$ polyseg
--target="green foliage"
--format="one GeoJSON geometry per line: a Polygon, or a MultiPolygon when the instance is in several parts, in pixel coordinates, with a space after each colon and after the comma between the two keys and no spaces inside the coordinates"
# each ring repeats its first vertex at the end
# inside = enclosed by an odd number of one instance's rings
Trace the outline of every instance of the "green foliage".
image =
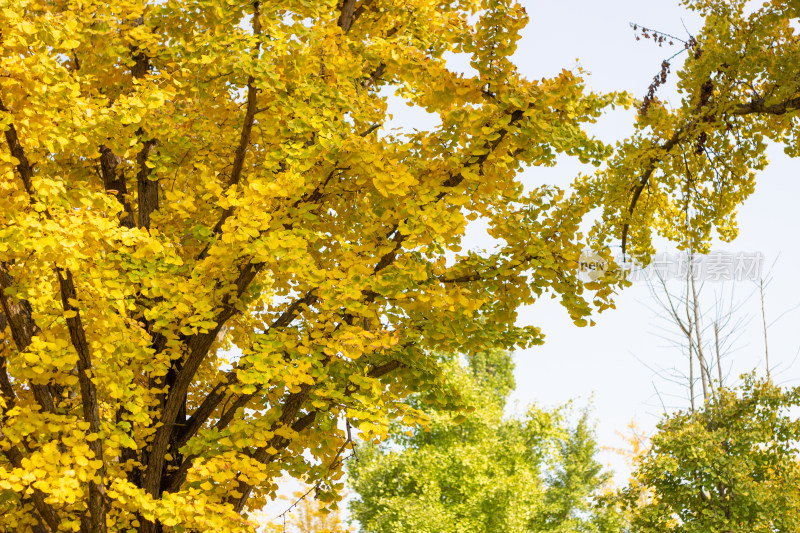
{"type": "Polygon", "coordinates": [[[800,405],[800,388],[783,390],[769,382],[747,377],[743,385],[735,390],[720,389],[715,399],[695,413],[680,412],[666,418],[653,438],[651,449],[642,457],[634,474],[634,488],[623,491],[623,498],[631,515],[631,530],[638,533],[660,532],[705,533],[744,531],[755,533],[786,533],[800,530],[800,463],[797,458],[800,439],[800,422],[790,411],[800,405]],[[648,489],[653,496],[645,503],[638,503],[640,488],[648,489]]]}
{"type": "Polygon", "coordinates": [[[569,428],[565,418],[565,409],[545,410],[533,407],[522,418],[504,418],[502,409],[513,386],[513,361],[505,351],[492,351],[470,356],[468,370],[454,371],[453,383],[461,390],[463,404],[475,407],[467,415],[436,407],[430,409],[431,422],[426,429],[405,436],[396,428],[389,443],[359,451],[359,461],[351,464],[350,473],[353,487],[360,497],[351,503],[351,511],[365,533],[409,531],[426,533],[489,532],[517,533],[530,532],[602,531],[603,516],[596,516],[591,497],[607,479],[595,457],[597,447],[587,416],[583,416],[574,428],[569,428]]]}
{"type": "Polygon", "coordinates": [[[577,425],[560,443],[560,460],[551,479],[545,498],[546,517],[538,523],[534,531],[568,532],[597,530],[583,518],[592,510],[592,502],[589,498],[598,486],[599,481],[605,481],[608,476],[602,473],[602,466],[594,459],[599,449],[594,439],[587,413],[584,413],[577,425]]]}
{"type": "Polygon", "coordinates": [[[470,375],[482,393],[490,395],[491,401],[504,405],[507,397],[513,391],[515,384],[513,375],[514,367],[513,360],[506,353],[495,351],[484,351],[467,355],[470,375]]]}

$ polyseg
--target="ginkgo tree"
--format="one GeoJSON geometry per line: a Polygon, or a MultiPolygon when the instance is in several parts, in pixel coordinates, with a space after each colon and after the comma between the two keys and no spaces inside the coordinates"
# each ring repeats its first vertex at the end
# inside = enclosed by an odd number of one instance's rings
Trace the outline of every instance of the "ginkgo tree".
{"type": "Polygon", "coordinates": [[[684,60],[676,83],[680,97],[674,107],[658,98],[658,87],[670,79],[671,62],[665,59],[639,108],[635,133],[620,146],[606,168],[580,185],[583,196],[594,200],[603,213],[593,231],[596,247],[621,242],[622,250],[643,261],[654,251],[651,238],[654,232],[679,244],[681,248],[707,253],[713,236],[729,241],[737,236],[736,209],[754,190],[757,171],[766,166],[769,142],[782,148],[791,158],[800,155],[800,79],[796,68],[800,61],[800,2],[796,0],[768,0],[760,3],[743,0],[682,0],[683,4],[704,18],[702,31],[688,36],[680,43],[679,38],[635,25],[634,29],[661,46],[667,43],[684,47],[684,51],[673,55],[684,60]]]}
{"type": "Polygon", "coordinates": [[[529,346],[542,340],[537,327],[516,325],[516,309],[550,291],[559,296],[574,320],[583,324],[593,308],[608,308],[615,283],[582,284],[575,271],[584,242],[577,228],[591,203],[553,188],[524,186],[518,175],[524,165],[553,165],[558,153],[599,164],[611,151],[580,129],[621,97],[586,93],[580,75],[566,71],[549,80],[526,81],[509,60],[527,16],[514,1],[201,1],[0,0],[0,299],[3,313],[0,364],[0,511],[4,528],[16,531],[250,531],[247,512],[274,498],[283,472],[317,486],[323,495],[336,489],[343,454],[355,430],[368,440],[384,434],[390,419],[418,420],[402,398],[422,387],[433,389],[443,381],[433,352],[529,346]],[[385,128],[390,94],[439,117],[437,127],[405,134],[385,128]],[[500,246],[496,252],[480,254],[459,249],[467,222],[481,217],[500,246]],[[466,56],[474,72],[465,76],[447,68],[446,53],[466,56]]]}
{"type": "MultiPolygon", "coordinates": [[[[605,208],[605,221],[590,242],[631,233],[644,251],[654,202],[640,202],[657,182],[661,193],[680,186],[649,169],[681,147],[690,154],[709,146],[751,166],[752,144],[770,127],[787,136],[794,118],[760,120],[761,113],[796,109],[789,72],[796,59],[787,18],[797,3],[772,2],[750,50],[729,49],[755,58],[753,83],[763,98],[753,101],[741,85],[717,83],[686,113],[670,113],[653,103],[638,139],[623,147],[610,173],[581,181],[574,193],[523,181],[519,171],[527,165],[553,165],[560,153],[599,165],[612,150],[580,129],[624,97],[586,93],[579,73],[565,71],[550,79],[526,81],[510,61],[527,15],[513,0],[316,1],[176,0],[0,0],[0,389],[0,514],[5,528],[15,531],[252,531],[247,513],[274,497],[283,472],[333,492],[354,430],[366,438],[379,438],[393,418],[414,422],[421,416],[402,401],[411,391],[442,386],[441,370],[433,353],[530,346],[543,338],[533,325],[516,325],[516,310],[550,292],[558,296],[577,325],[586,324],[593,309],[606,309],[619,282],[608,275],[583,284],[576,272],[587,238],[579,233],[580,222],[595,205],[605,208]],[[405,133],[387,129],[390,95],[439,117],[436,127],[405,133]],[[499,246],[486,254],[460,249],[466,224],[480,217],[499,246]],[[727,132],[710,111],[736,108],[735,121],[747,121],[740,144],[717,144],[717,132],[727,132]],[[470,60],[468,75],[447,68],[453,53],[470,60]],[[662,146],[639,137],[654,134],[681,137],[662,146]],[[781,90],[762,90],[773,72],[781,90]]],[[[722,12],[720,39],[699,42],[688,83],[692,95],[734,32],[722,12]]],[[[722,211],[698,211],[697,229],[715,224],[743,194],[722,186],[722,211]]],[[[745,68],[739,58],[729,68],[745,68]]]]}

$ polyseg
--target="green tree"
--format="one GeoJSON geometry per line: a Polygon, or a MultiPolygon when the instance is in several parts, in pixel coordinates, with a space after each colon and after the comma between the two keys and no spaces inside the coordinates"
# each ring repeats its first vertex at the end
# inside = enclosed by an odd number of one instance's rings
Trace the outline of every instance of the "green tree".
{"type": "MultiPolygon", "coordinates": [[[[491,351],[469,357],[469,366],[463,373],[453,369],[451,386],[462,393],[456,400],[471,407],[459,413],[439,404],[427,409],[431,419],[426,428],[405,436],[398,427],[388,443],[359,451],[359,460],[350,466],[351,485],[359,497],[351,503],[351,511],[365,533],[409,531],[429,533],[483,532],[600,531],[601,521],[592,505],[592,497],[607,478],[595,458],[597,448],[587,416],[583,416],[574,428],[568,428],[563,410],[548,411],[533,407],[522,418],[508,418],[502,415],[506,400],[514,385],[512,359],[505,351],[491,351]]],[[[417,398],[422,408],[425,398],[417,398]]]]}
{"type": "Polygon", "coordinates": [[[632,531],[639,533],[724,533],[746,531],[750,533],[792,533],[800,530],[800,422],[791,410],[800,406],[800,388],[782,389],[765,380],[759,381],[748,375],[741,386],[734,390],[718,388],[716,397],[695,412],[678,412],[661,421],[649,450],[642,456],[633,474],[634,487],[623,490],[623,500],[630,514],[632,531]],[[651,496],[644,504],[640,499],[641,489],[647,490],[651,496]]]}
{"type": "Polygon", "coordinates": [[[575,427],[559,443],[559,460],[550,478],[545,495],[545,512],[532,531],[572,532],[581,531],[595,531],[591,521],[587,521],[585,517],[593,511],[592,495],[598,490],[600,481],[605,481],[608,476],[604,474],[602,466],[595,458],[599,450],[591,429],[588,413],[584,413],[575,427]]]}

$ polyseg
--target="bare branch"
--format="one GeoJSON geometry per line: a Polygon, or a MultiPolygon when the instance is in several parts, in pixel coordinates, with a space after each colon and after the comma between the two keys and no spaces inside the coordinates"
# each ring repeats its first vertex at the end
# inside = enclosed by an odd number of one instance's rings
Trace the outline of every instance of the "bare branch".
{"type": "Polygon", "coordinates": [[[768,328],[766,319],[764,289],[764,281],[762,277],[759,284],[762,318],[763,324],[765,357],[766,371],[766,376],[768,381],[771,379],[770,374],[769,353],[768,348],[768,328]]]}

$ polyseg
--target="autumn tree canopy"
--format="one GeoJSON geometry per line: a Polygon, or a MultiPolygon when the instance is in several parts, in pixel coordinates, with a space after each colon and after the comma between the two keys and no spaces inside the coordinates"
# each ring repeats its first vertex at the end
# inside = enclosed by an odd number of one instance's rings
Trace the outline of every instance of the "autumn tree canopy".
{"type": "MultiPolygon", "coordinates": [[[[635,134],[621,144],[606,168],[587,181],[582,188],[584,197],[601,199],[595,205],[604,211],[594,229],[597,246],[621,243],[622,249],[643,260],[654,251],[651,238],[655,232],[687,248],[705,252],[713,236],[729,241],[737,236],[736,209],[754,190],[757,172],[767,164],[766,151],[771,141],[792,157],[800,156],[800,79],[796,70],[800,60],[800,2],[796,0],[771,0],[761,3],[744,0],[682,0],[684,5],[704,17],[703,31],[684,40],[634,25],[641,35],[662,45],[666,42],[686,49],[673,61],[684,60],[681,70],[673,73],[670,61],[664,60],[639,108],[635,134]],[[676,76],[680,98],[672,107],[658,97],[660,85],[676,76]]],[[[675,52],[674,48],[665,48],[665,53],[675,52]]]]}
{"type": "Polygon", "coordinates": [[[3,312],[1,509],[7,525],[20,531],[242,531],[250,529],[245,513],[274,496],[282,470],[312,482],[337,470],[350,425],[366,437],[383,433],[390,417],[416,417],[401,401],[410,390],[436,386],[438,370],[428,351],[523,346],[541,341],[537,328],[515,326],[516,308],[553,289],[576,320],[607,305],[611,287],[595,283],[596,294],[585,293],[574,269],[583,246],[576,229],[588,206],[554,189],[522,186],[517,174],[524,164],[551,165],[559,152],[598,164],[611,150],[580,130],[616,98],[585,93],[580,76],[566,71],[551,80],[522,80],[509,59],[527,16],[515,2],[235,2],[85,2],[13,0],[0,6],[0,117],[5,141],[0,152],[0,278],[3,312]],[[380,129],[387,119],[387,95],[393,93],[439,116],[441,124],[430,131],[402,134],[380,129]],[[503,247],[494,254],[457,253],[467,220],[484,218],[503,247]],[[467,54],[477,74],[465,77],[447,69],[444,52],[467,54]]]}
{"type": "Polygon", "coordinates": [[[441,370],[431,353],[523,347],[542,341],[537,327],[516,324],[516,309],[552,291],[580,326],[594,309],[608,308],[616,282],[605,277],[584,285],[576,275],[582,248],[631,234],[637,250],[646,250],[650,226],[670,227],[670,197],[687,187],[699,198],[721,198],[697,211],[699,229],[719,225],[751,187],[750,169],[759,167],[763,135],[774,135],[797,149],[797,45],[786,17],[797,15],[797,3],[773,1],[749,27],[736,2],[696,2],[714,24],[693,42],[683,86],[688,103],[673,112],[652,101],[636,138],[622,148],[606,174],[580,180],[574,192],[522,181],[519,171],[527,165],[552,165],[559,153],[600,165],[613,151],[580,128],[626,97],[587,93],[579,73],[565,71],[553,78],[530,82],[519,75],[510,58],[527,14],[513,0],[388,2],[383,0],[297,1],[0,0],[0,340],[0,511],[5,526],[16,531],[251,531],[246,514],[274,496],[282,471],[311,483],[335,478],[354,429],[368,439],[385,433],[389,419],[416,420],[419,414],[402,401],[411,391],[440,387],[441,370]],[[438,116],[439,125],[423,131],[395,132],[385,128],[390,94],[438,116]],[[500,247],[481,254],[460,248],[467,221],[482,219],[500,247]],[[606,217],[591,238],[579,234],[581,219],[599,205],[606,217]],[[701,156],[711,147],[734,171],[716,178],[701,156]],[[463,76],[447,68],[451,52],[468,58],[473,71],[463,76]]]}

